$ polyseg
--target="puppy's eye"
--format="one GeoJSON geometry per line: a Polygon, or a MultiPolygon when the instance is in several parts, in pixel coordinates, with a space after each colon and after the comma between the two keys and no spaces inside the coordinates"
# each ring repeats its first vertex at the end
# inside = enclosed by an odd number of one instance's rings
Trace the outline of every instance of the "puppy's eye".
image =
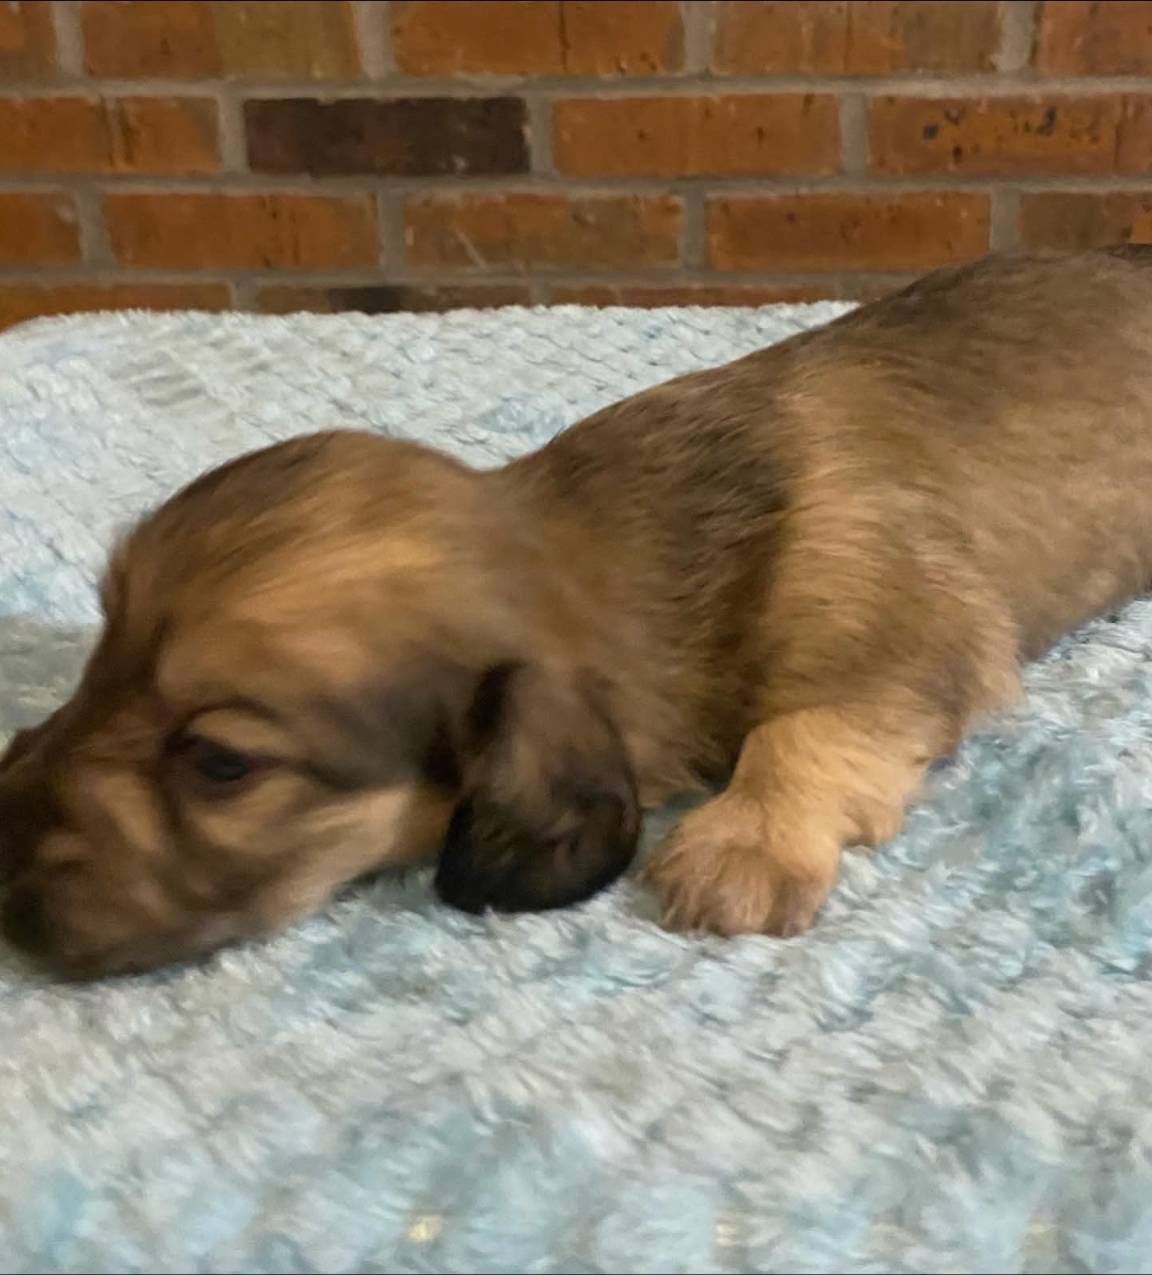
{"type": "Polygon", "coordinates": [[[265,763],[262,759],[207,739],[196,737],[191,737],[182,741],[179,750],[181,758],[200,780],[218,791],[238,787],[260,770],[265,763]]]}

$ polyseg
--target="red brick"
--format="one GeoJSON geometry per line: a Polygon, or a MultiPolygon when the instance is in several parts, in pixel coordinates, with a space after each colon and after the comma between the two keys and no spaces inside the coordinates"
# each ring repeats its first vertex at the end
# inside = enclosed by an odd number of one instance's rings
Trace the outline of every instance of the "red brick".
{"type": "Polygon", "coordinates": [[[444,311],[463,308],[483,309],[511,305],[529,305],[531,300],[528,286],[515,284],[435,285],[429,286],[371,284],[345,287],[304,287],[288,285],[270,285],[257,290],[257,309],[264,313],[283,314],[302,312],[325,313],[352,311],[374,313],[444,311]]]}
{"type": "Polygon", "coordinates": [[[718,7],[712,69],[737,74],[789,73],[794,74],[883,74],[902,71],[977,72],[991,70],[999,36],[999,5],[993,0],[873,0],[725,0],[718,7]]]}
{"type": "Polygon", "coordinates": [[[208,98],[127,97],[108,101],[105,106],[109,143],[109,166],[118,173],[195,174],[217,172],[220,167],[217,112],[216,104],[208,98]]]}
{"type": "Polygon", "coordinates": [[[87,67],[93,75],[116,77],[209,77],[221,74],[222,66],[210,4],[205,0],[85,0],[80,9],[87,67]]]}
{"type": "Polygon", "coordinates": [[[1100,193],[1071,193],[1061,192],[1026,194],[1021,196],[1018,230],[1021,242],[1029,246],[1058,249],[1067,248],[1081,249],[1105,246],[1119,242],[1152,242],[1152,190],[1100,193]]]}
{"type": "Polygon", "coordinates": [[[117,260],[128,266],[166,268],[213,268],[346,269],[378,264],[377,229],[374,204],[370,196],[330,196],[283,194],[226,194],[204,193],[164,194],[110,193],[105,197],[105,213],[110,241],[117,260]]]}
{"type": "Polygon", "coordinates": [[[838,104],[831,95],[793,94],[742,94],[726,96],[586,98],[561,100],[554,104],[554,159],[562,173],[585,176],[645,176],[752,175],[786,173],[832,173],[839,168],[838,104]]]}
{"type": "Polygon", "coordinates": [[[77,211],[71,197],[62,193],[0,192],[0,265],[35,265],[62,264],[76,261],[81,256],[77,211]]]}
{"type": "Polygon", "coordinates": [[[1037,68],[1044,73],[1077,75],[1152,74],[1152,4],[1145,0],[1062,0],[1041,4],[1036,52],[1037,68]]]}
{"type": "Polygon", "coordinates": [[[97,172],[106,170],[109,165],[109,145],[105,116],[98,98],[34,97],[0,98],[0,170],[10,173],[69,172],[97,172]]]}
{"type": "Polygon", "coordinates": [[[847,70],[847,4],[842,0],[838,3],[808,0],[722,0],[717,6],[712,66],[716,71],[740,74],[780,73],[837,74],[847,70]]]}
{"type": "Polygon", "coordinates": [[[329,79],[359,75],[360,69],[350,6],[345,0],[216,0],[212,5],[217,43],[225,74],[254,78],[329,79]]]}
{"type": "Polygon", "coordinates": [[[1118,173],[1147,173],[1152,171],[1152,96],[1134,95],[1125,98],[1118,133],[1115,167],[1118,173]]]}
{"type": "Polygon", "coordinates": [[[666,266],[677,262],[681,215],[680,201],[670,196],[601,195],[569,197],[557,194],[494,194],[415,198],[405,205],[406,260],[414,266],[477,269],[508,267],[516,269],[549,268],[583,269],[666,266]]]}
{"type": "Polygon", "coordinates": [[[322,101],[310,98],[252,100],[245,103],[245,124],[250,168],[254,171],[282,174],[301,173],[324,176],[368,173],[386,175],[505,175],[527,171],[529,164],[525,102],[515,97],[469,98],[436,97],[383,100],[363,98],[322,101]]]}
{"type": "Polygon", "coordinates": [[[560,43],[562,70],[568,74],[607,75],[644,75],[679,71],[683,66],[684,35],[679,4],[672,0],[566,0],[560,5],[563,27],[560,43]]]}
{"type": "Polygon", "coordinates": [[[0,83],[20,79],[38,79],[50,77],[55,69],[55,39],[49,0],[10,0],[0,4],[0,83]]]}
{"type": "MultiPolygon", "coordinates": [[[[1071,174],[1106,173],[1121,169],[1123,136],[1132,130],[1124,121],[1131,105],[1121,95],[960,98],[883,97],[873,101],[868,122],[872,170],[890,174],[953,173],[967,175],[1071,174]]],[[[1138,151],[1138,140],[1131,145],[1138,151]]]]}
{"type": "Polygon", "coordinates": [[[44,172],[203,173],[218,170],[216,106],[208,99],[135,97],[104,100],[94,97],[0,97],[0,170],[12,173],[44,172]]]}
{"type": "Polygon", "coordinates": [[[460,3],[455,0],[393,0],[389,7],[392,27],[392,46],[397,65],[403,72],[420,75],[492,74],[548,74],[562,71],[559,0],[486,0],[485,4],[460,3]]]}
{"type": "Polygon", "coordinates": [[[293,78],[327,79],[355,75],[361,72],[348,0],[84,0],[82,18],[88,68],[92,74],[121,77],[211,77],[220,75],[270,79],[293,78]]]}
{"type": "Polygon", "coordinates": [[[683,62],[683,30],[679,5],[673,0],[517,0],[487,0],[480,4],[446,0],[396,0],[390,5],[394,56],[401,71],[419,75],[531,74],[638,75],[679,71],[683,62]]]}
{"type": "Polygon", "coordinates": [[[867,195],[819,193],[801,195],[713,197],[705,207],[710,264],[721,270],[913,270],[974,257],[988,249],[989,200],[983,195],[955,192],[921,192],[867,195]]]}
{"type": "Polygon", "coordinates": [[[37,286],[4,285],[0,282],[0,329],[37,317],[74,313],[129,309],[180,310],[191,309],[217,311],[228,309],[232,300],[226,284],[69,284],[37,286]]]}
{"type": "Polygon", "coordinates": [[[838,295],[838,285],[834,279],[821,284],[772,285],[724,284],[629,284],[619,285],[595,284],[553,285],[551,289],[551,303],[648,308],[667,306],[757,306],[779,303],[802,303],[834,298],[838,295]]]}

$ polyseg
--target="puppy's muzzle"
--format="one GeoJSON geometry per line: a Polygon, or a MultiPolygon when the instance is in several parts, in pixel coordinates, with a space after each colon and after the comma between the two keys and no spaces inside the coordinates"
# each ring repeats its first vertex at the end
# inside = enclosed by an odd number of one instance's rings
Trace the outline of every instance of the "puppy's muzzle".
{"type": "Polygon", "coordinates": [[[44,735],[51,721],[49,719],[38,727],[17,732],[0,758],[0,889],[12,882],[28,867],[31,856],[31,840],[27,835],[27,816],[29,804],[29,785],[20,772],[26,769],[23,764],[44,735]]]}
{"type": "Polygon", "coordinates": [[[0,910],[0,932],[11,945],[32,956],[42,956],[51,949],[51,930],[48,909],[43,894],[31,885],[20,885],[10,889],[0,910]]]}
{"type": "Polygon", "coordinates": [[[45,891],[35,882],[36,845],[45,830],[59,820],[52,800],[41,753],[59,718],[58,712],[34,728],[18,731],[0,758],[0,936],[17,949],[36,957],[48,955],[54,947],[51,910],[45,891]]]}

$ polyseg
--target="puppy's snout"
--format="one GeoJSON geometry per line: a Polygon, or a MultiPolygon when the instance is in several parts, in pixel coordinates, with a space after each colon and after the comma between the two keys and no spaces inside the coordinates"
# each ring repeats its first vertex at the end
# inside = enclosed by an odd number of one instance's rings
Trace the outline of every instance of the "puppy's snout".
{"type": "Polygon", "coordinates": [[[7,746],[0,755],[0,775],[7,773],[26,755],[35,741],[36,735],[33,730],[23,730],[17,732],[10,740],[7,746]]]}
{"type": "Polygon", "coordinates": [[[51,940],[49,912],[43,892],[32,885],[21,885],[12,888],[0,911],[0,930],[9,943],[21,950],[32,955],[42,955],[49,949],[51,940]]]}
{"type": "Polygon", "coordinates": [[[29,765],[0,773],[0,885],[13,881],[31,867],[37,841],[56,821],[56,811],[48,789],[46,777],[29,765]]]}
{"type": "Polygon", "coordinates": [[[14,879],[29,866],[31,848],[29,838],[21,835],[20,820],[19,793],[0,779],[0,887],[14,879]]]}
{"type": "Polygon", "coordinates": [[[18,730],[9,742],[7,747],[0,755],[0,776],[15,768],[17,764],[27,758],[44,743],[53,727],[60,719],[62,710],[57,710],[36,726],[18,730]]]}

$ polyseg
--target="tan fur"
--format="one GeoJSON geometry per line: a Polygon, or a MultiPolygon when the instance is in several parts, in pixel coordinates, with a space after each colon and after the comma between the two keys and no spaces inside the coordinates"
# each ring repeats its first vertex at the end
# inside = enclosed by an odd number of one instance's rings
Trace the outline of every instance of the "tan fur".
{"type": "Polygon", "coordinates": [[[1152,568],[1152,250],[1089,254],[997,257],[933,274],[902,292],[728,366],[680,378],[604,410],[504,469],[480,474],[418,446],[354,433],[304,436],[209,473],[148,517],[115,552],[102,591],[108,623],[73,701],[36,731],[17,738],[0,767],[0,864],[11,885],[2,926],[14,941],[72,975],[148,966],[290,921],[363,872],[437,859],[438,891],[459,907],[550,907],[583,898],[622,871],[634,848],[640,809],[687,788],[721,787],[659,846],[646,870],[671,925],[790,935],[810,924],[834,881],[841,847],[891,837],[930,759],[954,747],[976,717],[1019,694],[1019,665],[1076,624],[1148,587],[1152,568]],[[220,749],[245,760],[242,780],[219,780],[220,749]]]}
{"type": "Polygon", "coordinates": [[[704,928],[726,935],[762,931],[793,935],[808,927],[834,883],[840,851],[844,845],[874,845],[896,834],[925,766],[945,742],[937,723],[928,713],[892,719],[887,704],[806,709],[774,716],[748,733],[732,778],[724,792],[688,814],[648,861],[644,874],[664,899],[664,922],[676,928],[704,928]]]}

